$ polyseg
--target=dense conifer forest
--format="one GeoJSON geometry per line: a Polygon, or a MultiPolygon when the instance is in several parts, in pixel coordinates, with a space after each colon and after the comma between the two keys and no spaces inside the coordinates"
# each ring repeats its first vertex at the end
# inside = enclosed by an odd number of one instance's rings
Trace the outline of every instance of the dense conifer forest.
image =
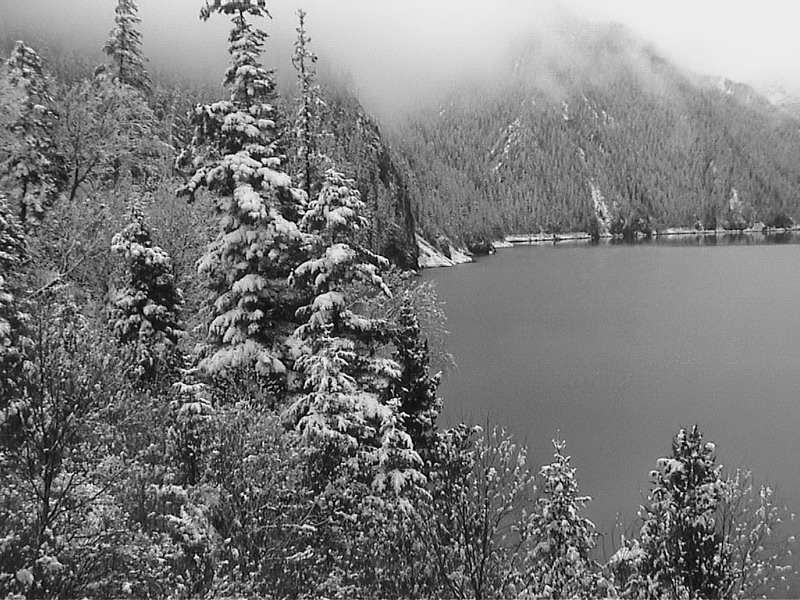
{"type": "MultiPolygon", "coordinates": [[[[277,91],[274,73],[263,66],[265,1],[208,0],[200,18],[230,20],[230,66],[220,76],[224,89],[165,82],[147,72],[135,0],[118,0],[102,66],[62,56],[43,56],[25,41],[8,42],[0,76],[0,596],[12,598],[231,598],[746,597],[782,591],[791,540],[780,534],[784,512],[747,471],[724,472],[697,426],[677,431],[669,455],[654,462],[651,488],[629,536],[616,540],[613,556],[602,556],[564,440],[554,439],[552,459],[539,469],[503,427],[439,426],[441,367],[447,364],[443,310],[432,287],[415,279],[417,232],[467,241],[524,229],[586,229],[600,203],[629,224],[714,226],[712,218],[781,219],[796,217],[797,174],[789,159],[798,141],[797,124],[758,99],[728,95],[690,79],[651,55],[645,66],[670,92],[662,95],[625,61],[604,81],[578,86],[583,71],[550,64],[565,96],[541,92],[526,78],[542,67],[528,48],[503,93],[468,96],[395,132],[398,150],[390,149],[374,121],[344,87],[317,78],[312,15],[298,14],[294,89],[277,91]]],[[[606,32],[591,43],[599,58],[621,54],[629,42],[621,32],[606,32]]]]}
{"type": "Polygon", "coordinates": [[[648,234],[678,227],[738,230],[758,223],[771,227],[787,226],[800,216],[800,181],[794,159],[800,147],[800,129],[792,112],[773,105],[743,84],[686,74],[621,27],[569,20],[563,22],[559,45],[536,41],[520,46],[493,86],[466,87],[423,116],[413,116],[399,129],[398,140],[415,176],[416,218],[430,239],[443,235],[474,245],[514,233],[606,232],[621,235],[648,234]]]}

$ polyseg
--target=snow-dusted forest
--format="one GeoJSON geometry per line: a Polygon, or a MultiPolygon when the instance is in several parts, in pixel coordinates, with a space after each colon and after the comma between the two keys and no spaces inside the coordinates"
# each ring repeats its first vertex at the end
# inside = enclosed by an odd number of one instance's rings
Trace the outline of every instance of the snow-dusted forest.
{"type": "MultiPolygon", "coordinates": [[[[293,58],[297,85],[278,94],[274,73],[262,65],[264,0],[208,0],[201,19],[230,19],[229,68],[221,75],[225,91],[160,82],[147,73],[136,0],[118,0],[102,66],[45,58],[23,40],[8,48],[0,79],[0,596],[12,598],[214,598],[218,597],[455,598],[521,597],[730,598],[782,592],[791,539],[781,533],[784,511],[748,471],[725,472],[715,461],[715,446],[695,427],[676,431],[671,453],[653,465],[650,489],[637,519],[603,556],[564,440],[554,439],[552,462],[539,467],[503,428],[465,423],[445,429],[436,422],[444,401],[436,391],[447,363],[445,315],[432,286],[416,280],[418,230],[458,238],[457,228],[483,238],[514,224],[483,221],[487,203],[470,215],[455,209],[464,177],[415,167],[416,160],[435,167],[448,161],[459,124],[445,120],[429,127],[445,132],[435,149],[422,125],[405,139],[403,156],[388,149],[376,124],[346,90],[319,80],[306,14],[299,12],[293,58]],[[451,177],[458,184],[440,186],[454,210],[437,224],[432,179],[451,177]],[[414,204],[412,194],[422,188],[427,195],[414,204]]],[[[571,211],[559,207],[540,217],[556,221],[571,211]]],[[[656,207],[668,222],[666,201],[656,207]]]]}

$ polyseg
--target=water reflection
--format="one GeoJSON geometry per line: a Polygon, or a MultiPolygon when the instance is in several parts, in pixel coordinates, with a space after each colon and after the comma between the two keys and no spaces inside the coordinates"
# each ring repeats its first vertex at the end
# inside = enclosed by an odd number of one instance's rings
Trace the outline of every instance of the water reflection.
{"type": "MultiPolygon", "coordinates": [[[[591,241],[584,241],[587,245],[596,246],[611,245],[631,246],[642,245],[694,247],[719,246],[750,246],[788,244],[800,244],[800,232],[789,230],[779,230],[766,232],[749,232],[693,233],[674,235],[664,235],[637,239],[607,238],[591,241]]],[[[574,243],[567,240],[562,240],[555,244],[574,243]]]]}

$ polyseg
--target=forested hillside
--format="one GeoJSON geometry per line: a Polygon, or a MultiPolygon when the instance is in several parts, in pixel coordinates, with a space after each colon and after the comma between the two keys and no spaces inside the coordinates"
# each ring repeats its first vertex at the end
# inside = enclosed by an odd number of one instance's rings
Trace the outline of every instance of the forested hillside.
{"type": "Polygon", "coordinates": [[[507,233],[595,230],[598,226],[645,232],[669,227],[736,228],[759,221],[779,225],[800,217],[800,176],[795,165],[800,146],[799,122],[745,86],[694,76],[678,69],[619,26],[593,25],[567,20],[549,41],[535,40],[517,49],[505,75],[499,74],[493,86],[460,89],[451,100],[422,116],[410,118],[398,136],[416,177],[417,220],[432,238],[441,233],[464,240],[494,239],[507,233]]]}
{"type": "Polygon", "coordinates": [[[412,208],[412,198],[408,183],[408,173],[399,157],[383,138],[378,124],[363,108],[353,94],[335,84],[325,86],[325,106],[322,112],[323,128],[331,133],[333,142],[332,155],[349,166],[367,207],[367,214],[371,226],[364,232],[365,240],[372,249],[384,255],[394,263],[404,268],[417,269],[417,247],[414,235],[417,227],[412,208]]]}

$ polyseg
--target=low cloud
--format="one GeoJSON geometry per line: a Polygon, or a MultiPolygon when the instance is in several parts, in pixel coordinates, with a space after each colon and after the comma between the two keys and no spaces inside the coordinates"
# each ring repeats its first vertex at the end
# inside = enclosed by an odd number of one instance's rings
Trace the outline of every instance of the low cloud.
{"type": "MultiPolygon", "coordinates": [[[[305,9],[313,48],[334,73],[349,73],[367,108],[383,116],[395,114],[438,97],[441,92],[468,78],[491,86],[492,77],[510,68],[509,49],[521,37],[557,38],[560,34],[557,22],[566,13],[595,20],[620,22],[631,27],[638,35],[655,43],[669,58],[693,70],[758,84],[781,81],[800,91],[800,38],[794,31],[800,15],[800,5],[772,0],[736,4],[719,0],[655,2],[636,0],[564,0],[559,4],[549,0],[499,0],[492,2],[469,0],[290,0],[270,3],[273,19],[261,25],[271,36],[264,60],[288,75],[298,7],[305,9]]],[[[153,68],[218,82],[227,63],[226,44],[228,24],[221,15],[203,23],[197,18],[203,0],[139,0],[145,49],[153,68]]],[[[5,35],[32,32],[85,52],[98,52],[113,25],[114,0],[0,0],[0,33],[5,35]]],[[[545,46],[567,48],[557,43],[545,46]]]]}

